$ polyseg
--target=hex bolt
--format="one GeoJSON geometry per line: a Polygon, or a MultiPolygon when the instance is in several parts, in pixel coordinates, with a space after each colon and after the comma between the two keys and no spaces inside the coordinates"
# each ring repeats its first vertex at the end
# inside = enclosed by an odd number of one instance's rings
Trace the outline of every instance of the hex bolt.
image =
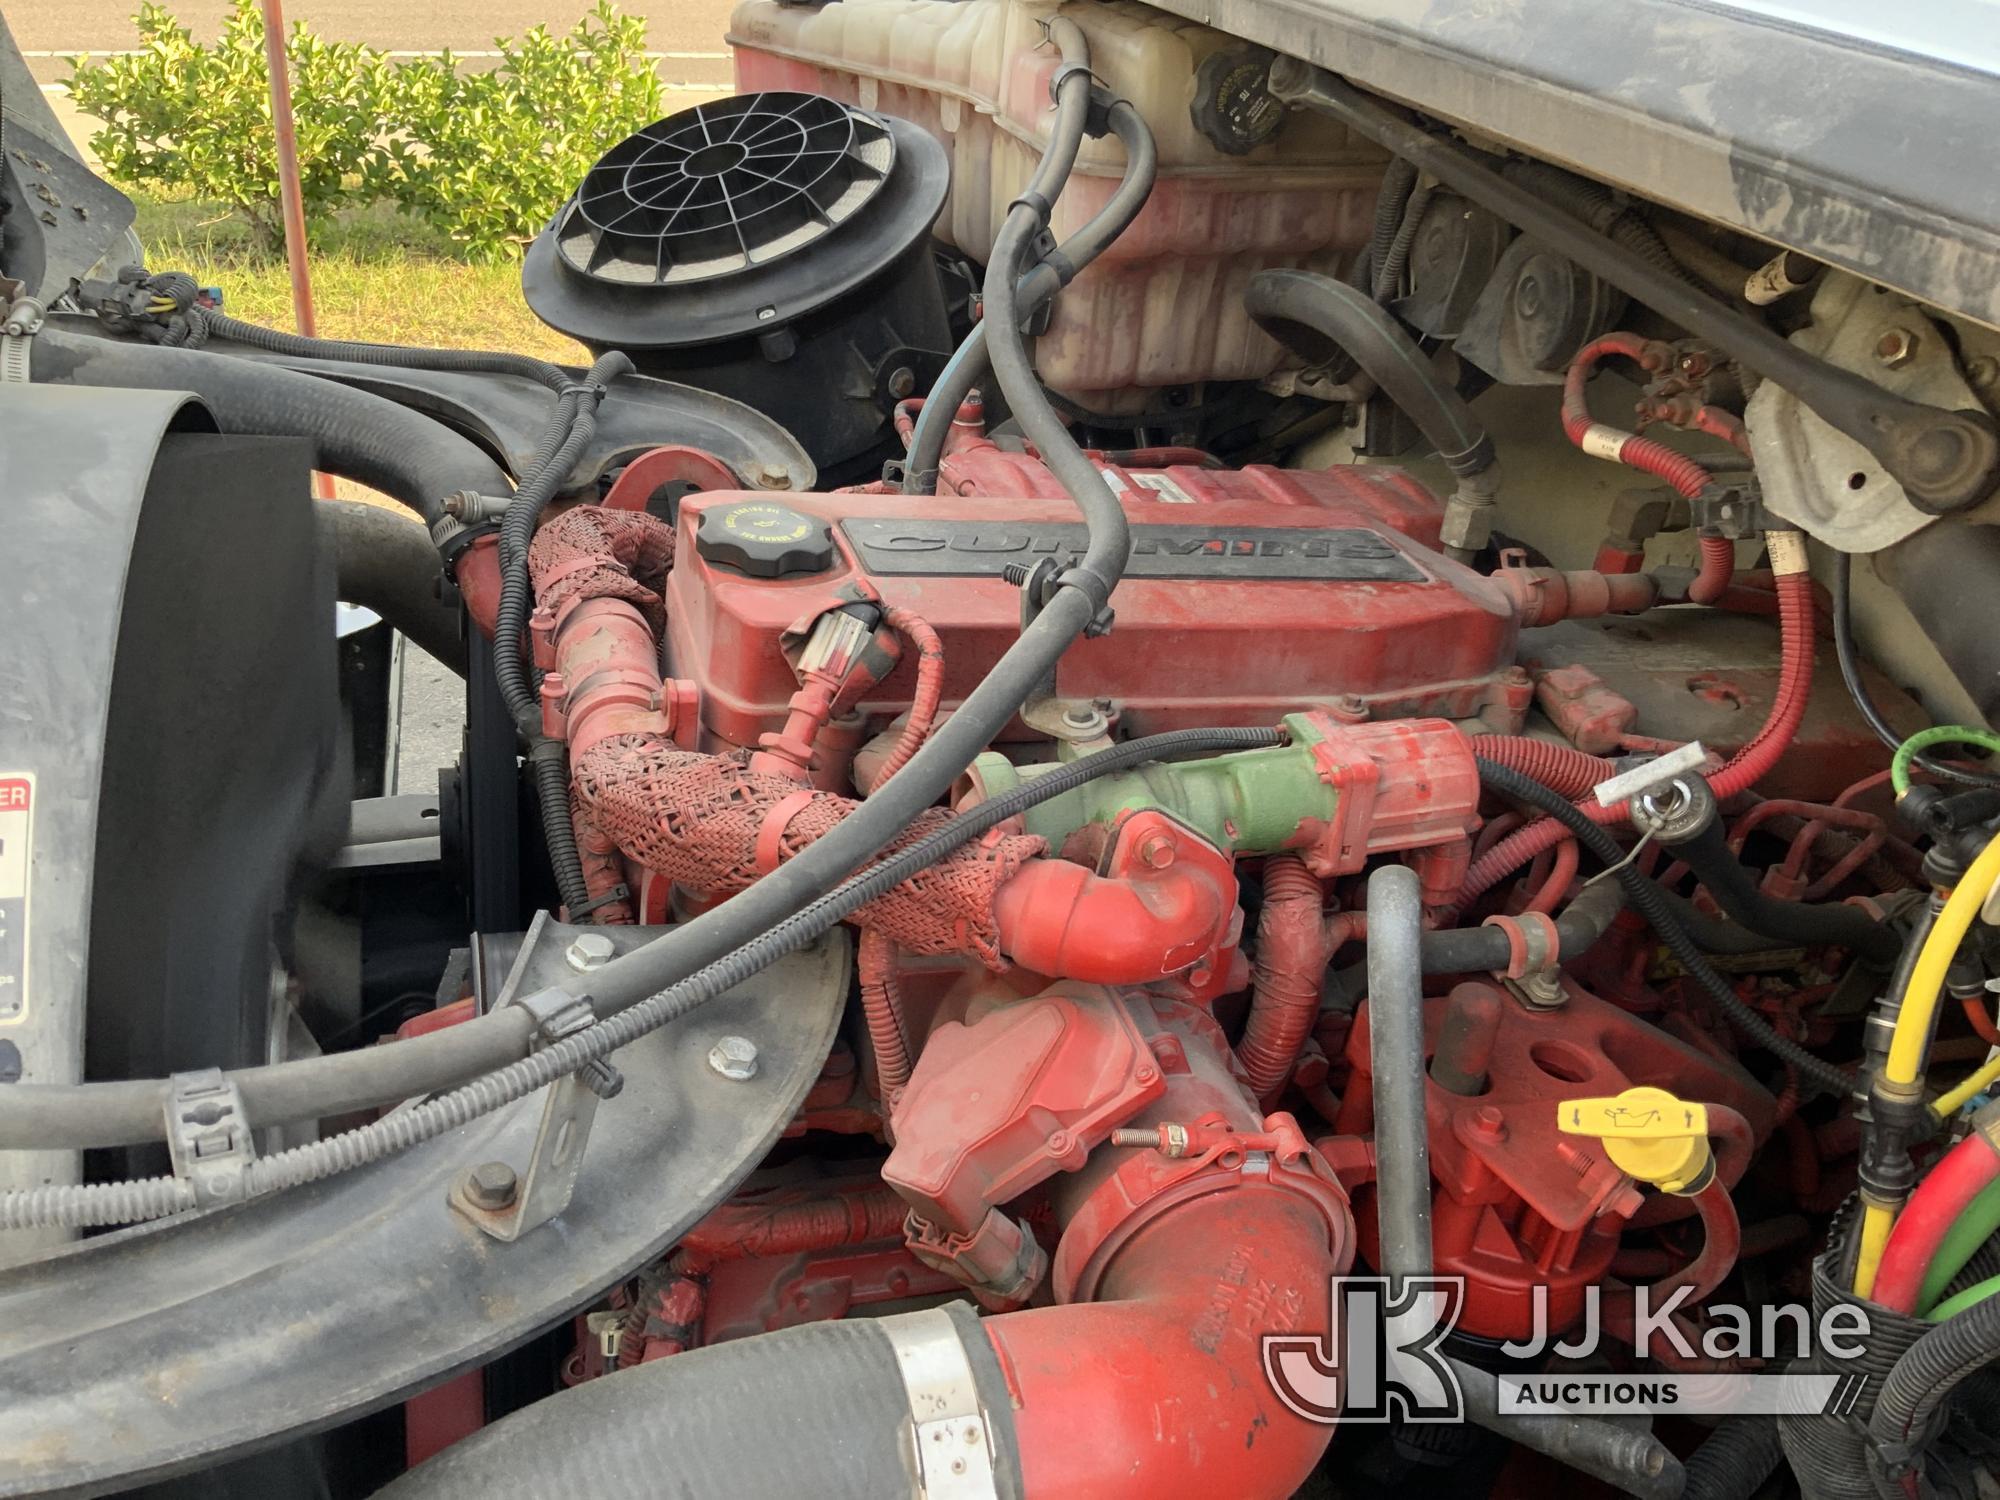
{"type": "Polygon", "coordinates": [[[792,480],[789,468],[781,463],[767,462],[758,466],[755,476],[757,484],[761,487],[771,489],[790,489],[792,480]]]}
{"type": "Polygon", "coordinates": [[[611,939],[603,933],[585,932],[575,936],[565,951],[566,961],[573,970],[580,973],[593,971],[610,962],[616,951],[611,939]]]}
{"type": "Polygon", "coordinates": [[[749,1038],[735,1035],[721,1037],[713,1046],[708,1056],[709,1068],[720,1076],[731,1081],[746,1081],[754,1077],[758,1070],[758,1048],[749,1038]]]}
{"type": "Polygon", "coordinates": [[[1171,838],[1162,833],[1154,833],[1143,839],[1138,846],[1136,851],[1139,861],[1151,869],[1164,869],[1172,865],[1176,856],[1175,846],[1171,838]]]}
{"type": "Polygon", "coordinates": [[[1094,707],[1086,705],[1073,705],[1064,710],[1063,719],[1066,724],[1078,727],[1088,727],[1094,724],[1099,717],[1094,707]]]}
{"type": "Polygon", "coordinates": [[[514,1204],[518,1190],[517,1174],[511,1166],[502,1161],[488,1161],[468,1171],[462,1181],[463,1194],[471,1205],[484,1211],[498,1212],[514,1204]]]}
{"type": "Polygon", "coordinates": [[[1876,346],[1876,354],[1879,362],[1889,369],[1900,369],[1909,364],[1916,356],[1920,342],[1917,334],[1909,329],[1898,326],[1886,329],[1879,337],[1876,346]]]}

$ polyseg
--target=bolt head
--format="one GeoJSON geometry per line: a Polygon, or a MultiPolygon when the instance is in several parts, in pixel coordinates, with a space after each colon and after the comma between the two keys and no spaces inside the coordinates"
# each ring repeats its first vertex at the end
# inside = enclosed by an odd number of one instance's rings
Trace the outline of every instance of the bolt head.
{"type": "Polygon", "coordinates": [[[1880,363],[1891,369],[1898,369],[1907,365],[1916,357],[1920,341],[1917,334],[1910,329],[1899,327],[1893,327],[1883,331],[1877,341],[1876,354],[1880,363]]]}
{"type": "Polygon", "coordinates": [[[791,475],[788,466],[780,463],[765,463],[758,466],[755,472],[755,479],[760,487],[771,489],[789,489],[791,485],[791,475]]]}
{"type": "Polygon", "coordinates": [[[566,949],[565,958],[570,967],[577,972],[589,972],[608,964],[616,953],[612,939],[601,933],[587,932],[576,935],[566,949]]]}
{"type": "Polygon", "coordinates": [[[505,1162],[491,1161],[476,1166],[467,1173],[463,1181],[464,1196],[474,1207],[489,1211],[500,1211],[512,1205],[518,1193],[518,1180],[514,1169],[505,1162]]]}
{"type": "Polygon", "coordinates": [[[899,366],[889,374],[887,381],[887,389],[892,396],[898,399],[905,398],[913,394],[916,384],[915,372],[906,366],[899,366]]]}
{"type": "Polygon", "coordinates": [[[1152,869],[1163,869],[1172,865],[1176,856],[1175,848],[1172,840],[1163,833],[1153,833],[1142,840],[1135,852],[1141,863],[1152,869]]]}
{"type": "Polygon", "coordinates": [[[754,1077],[758,1070],[758,1048],[749,1038],[731,1035],[720,1038],[712,1047],[708,1057],[709,1067],[719,1076],[732,1081],[745,1081],[754,1077]]]}

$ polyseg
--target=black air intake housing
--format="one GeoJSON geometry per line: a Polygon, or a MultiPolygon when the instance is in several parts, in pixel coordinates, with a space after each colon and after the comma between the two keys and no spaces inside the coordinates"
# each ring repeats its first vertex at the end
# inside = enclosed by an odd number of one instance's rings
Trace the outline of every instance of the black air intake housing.
{"type": "Polygon", "coordinates": [[[929,385],[951,347],[949,320],[928,237],[950,181],[946,153],[926,132],[813,93],[764,92],[708,103],[650,125],[607,152],[529,250],[522,275],[528,304],[542,320],[597,352],[617,347],[632,355],[642,372],[705,388],[743,401],[790,427],[824,474],[863,471],[889,436],[894,402],[929,385]]]}

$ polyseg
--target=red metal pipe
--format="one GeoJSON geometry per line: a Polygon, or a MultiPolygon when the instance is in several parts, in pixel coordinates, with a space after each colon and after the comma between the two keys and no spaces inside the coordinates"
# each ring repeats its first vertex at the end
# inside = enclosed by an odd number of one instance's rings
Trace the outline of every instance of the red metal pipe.
{"type": "Polygon", "coordinates": [[[1283,1405],[1262,1373],[1261,1336],[1272,1331],[1325,1335],[1329,1311],[1328,1280],[1336,1270],[1324,1220],[1302,1199],[1271,1190],[1236,1190],[1194,1198],[1144,1226],[1120,1248],[1098,1287],[1098,1301],[1016,1311],[983,1324],[1015,1399],[1014,1419],[1027,1495],[1065,1500],[1279,1500],[1292,1494],[1316,1465],[1334,1430],[1299,1418],[1283,1405]]]}

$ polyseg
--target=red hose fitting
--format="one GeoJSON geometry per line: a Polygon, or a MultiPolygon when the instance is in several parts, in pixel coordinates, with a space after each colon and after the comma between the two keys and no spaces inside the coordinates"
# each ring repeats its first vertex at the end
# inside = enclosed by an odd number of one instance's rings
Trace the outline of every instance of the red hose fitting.
{"type": "Polygon", "coordinates": [[[1319,1014],[1321,978],[1331,957],[1333,933],[1321,915],[1325,897],[1320,883],[1296,855],[1274,855],[1266,860],[1263,875],[1263,905],[1259,920],[1253,996],[1237,1055],[1248,1076],[1252,1092],[1262,1104],[1269,1104],[1288,1082],[1302,1046],[1319,1014]]]}

